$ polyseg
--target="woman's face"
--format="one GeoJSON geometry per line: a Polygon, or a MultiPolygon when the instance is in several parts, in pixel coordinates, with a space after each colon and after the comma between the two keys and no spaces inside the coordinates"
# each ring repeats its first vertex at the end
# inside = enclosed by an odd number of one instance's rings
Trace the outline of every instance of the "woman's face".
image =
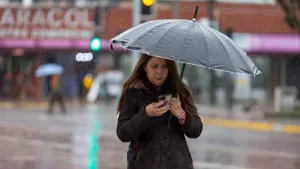
{"type": "Polygon", "coordinates": [[[148,61],[148,62],[144,68],[146,72],[148,78],[151,83],[157,86],[161,86],[165,81],[167,77],[168,73],[168,69],[166,60],[161,58],[153,57],[148,61]]]}

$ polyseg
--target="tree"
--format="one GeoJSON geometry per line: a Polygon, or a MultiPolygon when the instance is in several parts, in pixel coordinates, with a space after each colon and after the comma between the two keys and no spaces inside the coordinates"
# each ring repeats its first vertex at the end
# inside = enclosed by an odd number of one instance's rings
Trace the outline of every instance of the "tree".
{"type": "Polygon", "coordinates": [[[300,0],[277,0],[277,1],[281,7],[283,11],[284,11],[286,16],[285,17],[286,22],[291,28],[296,30],[299,34],[300,32],[300,21],[298,17],[298,11],[300,11],[300,0]]]}

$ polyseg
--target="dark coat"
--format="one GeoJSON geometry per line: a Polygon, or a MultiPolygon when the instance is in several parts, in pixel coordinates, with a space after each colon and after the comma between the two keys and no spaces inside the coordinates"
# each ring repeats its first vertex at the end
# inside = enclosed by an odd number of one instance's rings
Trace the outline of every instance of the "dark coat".
{"type": "Polygon", "coordinates": [[[128,169],[193,169],[193,161],[184,135],[190,138],[197,138],[202,134],[203,125],[197,112],[188,112],[185,110],[187,114],[186,122],[181,126],[175,116],[168,112],[159,117],[154,117],[150,118],[145,111],[145,106],[151,103],[158,101],[158,97],[159,95],[168,93],[168,86],[164,86],[159,90],[156,89],[143,81],[138,81],[132,85],[125,94],[125,96],[121,104],[117,127],[117,135],[122,142],[130,142],[129,148],[127,155],[128,169]]]}

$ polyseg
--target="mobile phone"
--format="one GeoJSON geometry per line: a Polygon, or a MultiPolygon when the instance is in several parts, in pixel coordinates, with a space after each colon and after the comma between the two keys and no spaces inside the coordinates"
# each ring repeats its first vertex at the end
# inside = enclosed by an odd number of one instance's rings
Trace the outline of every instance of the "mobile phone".
{"type": "Polygon", "coordinates": [[[165,106],[169,104],[172,96],[171,94],[166,94],[164,95],[160,95],[158,98],[158,102],[163,102],[165,103],[161,106],[165,106]]]}

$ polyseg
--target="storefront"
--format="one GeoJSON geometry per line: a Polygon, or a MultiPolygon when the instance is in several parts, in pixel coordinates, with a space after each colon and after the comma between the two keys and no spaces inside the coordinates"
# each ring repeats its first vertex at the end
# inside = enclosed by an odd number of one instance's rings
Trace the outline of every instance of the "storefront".
{"type": "MultiPolygon", "coordinates": [[[[0,76],[1,80],[0,85],[1,96],[5,99],[35,98],[39,98],[47,95],[48,91],[48,82],[47,78],[38,78],[33,75],[38,66],[44,63],[56,63],[62,65],[65,71],[62,75],[61,85],[67,96],[75,96],[77,88],[72,85],[74,80],[78,75],[78,71],[74,68],[76,64],[76,54],[90,52],[89,46],[91,37],[94,35],[93,10],[89,8],[24,8],[12,7],[10,8],[0,8],[0,76]]],[[[99,57],[101,64],[106,63],[105,59],[114,54],[110,52],[110,43],[106,40],[102,40],[102,44],[101,51],[94,54],[93,62],[98,62],[99,57]]],[[[119,48],[115,47],[115,54],[122,52],[119,48]]],[[[112,68],[111,64],[107,64],[112,68]]]]}
{"type": "Polygon", "coordinates": [[[1,52],[0,59],[2,63],[0,67],[0,76],[1,74],[0,87],[1,97],[5,98],[9,97],[13,99],[19,98],[23,98],[27,96],[31,97],[39,94],[34,86],[38,87],[38,82],[34,75],[34,71],[38,64],[39,60],[38,53],[34,52],[30,52],[24,53],[24,51],[20,49],[16,49],[11,52],[1,52]]]}
{"type": "MultiPolygon", "coordinates": [[[[299,71],[300,63],[299,64],[300,56],[300,36],[295,34],[283,35],[285,34],[254,34],[238,33],[234,35],[234,40],[243,48],[247,51],[260,70],[264,73],[254,78],[253,83],[253,87],[258,87],[265,90],[266,94],[265,95],[267,100],[272,100],[274,96],[274,90],[276,86],[286,85],[289,86],[293,86],[300,90],[300,83],[298,79],[300,78],[300,69],[299,71]]],[[[298,91],[298,100],[300,95],[298,91]]]]}

